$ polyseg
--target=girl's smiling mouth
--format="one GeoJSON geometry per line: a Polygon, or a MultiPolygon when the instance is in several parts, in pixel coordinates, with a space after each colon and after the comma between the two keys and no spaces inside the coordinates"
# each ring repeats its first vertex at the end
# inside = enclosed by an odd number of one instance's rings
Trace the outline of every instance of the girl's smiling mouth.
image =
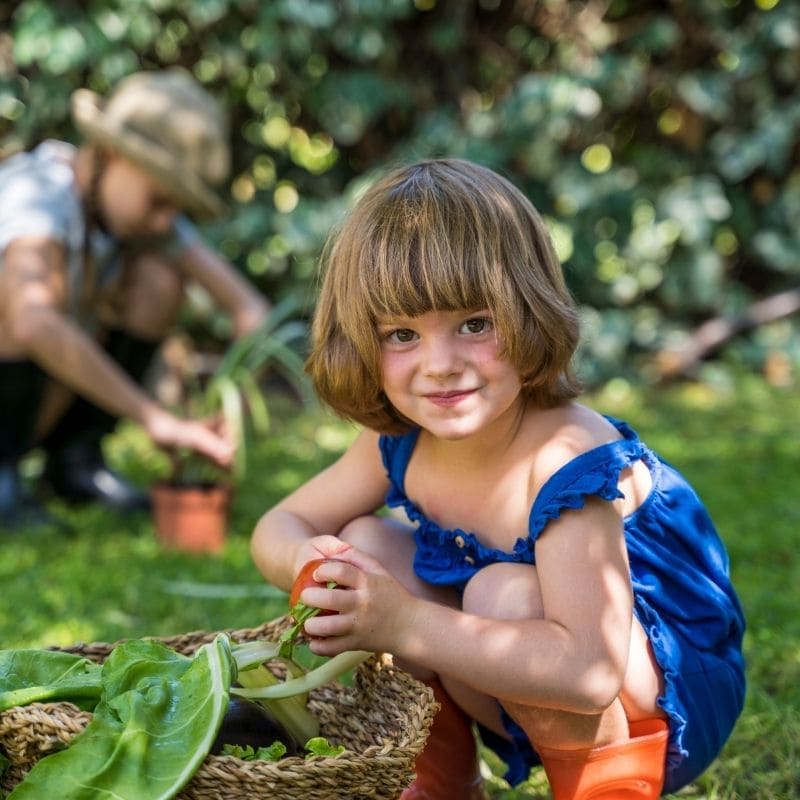
{"type": "Polygon", "coordinates": [[[425,399],[440,407],[451,407],[456,405],[464,399],[473,395],[476,390],[470,389],[468,390],[459,390],[428,393],[424,395],[425,399]]]}

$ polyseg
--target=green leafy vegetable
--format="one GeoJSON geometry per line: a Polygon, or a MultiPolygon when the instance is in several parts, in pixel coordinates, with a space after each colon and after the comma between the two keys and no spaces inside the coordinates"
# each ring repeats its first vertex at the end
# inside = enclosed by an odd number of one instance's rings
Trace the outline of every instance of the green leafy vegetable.
{"type": "Polygon", "coordinates": [[[340,675],[352,669],[373,654],[367,651],[346,651],[333,657],[320,666],[298,677],[280,681],[272,685],[249,689],[235,687],[231,689],[231,693],[252,699],[263,700],[270,700],[286,698],[301,693],[305,693],[329,683],[340,675]]]}
{"type": "Polygon", "coordinates": [[[22,650],[0,650],[0,712],[16,706],[37,702],[69,701],[83,708],[91,710],[99,700],[101,687],[101,665],[84,658],[64,651],[22,650]]]}
{"type": "Polygon", "coordinates": [[[279,654],[282,658],[289,659],[293,659],[293,653],[296,642],[307,620],[319,614],[321,609],[309,606],[301,602],[297,602],[291,609],[291,616],[294,621],[293,624],[283,631],[278,640],[280,647],[279,654]]]}
{"type": "Polygon", "coordinates": [[[280,760],[286,752],[286,747],[282,742],[276,741],[271,746],[259,748],[256,753],[256,758],[264,760],[269,760],[276,761],[280,760]]]}
{"type": "Polygon", "coordinates": [[[309,756],[314,755],[319,756],[336,757],[345,752],[345,747],[341,745],[332,745],[323,737],[316,737],[311,739],[306,743],[305,748],[309,752],[309,756]]]}
{"type": "MultiPolygon", "coordinates": [[[[302,692],[280,699],[264,699],[252,698],[266,709],[276,721],[284,727],[298,744],[319,734],[319,722],[307,709],[308,692],[302,692]]],[[[282,681],[265,666],[259,666],[254,669],[239,671],[237,682],[245,689],[260,689],[267,686],[282,685],[282,681]]],[[[290,661],[287,665],[287,676],[296,676],[298,667],[290,661]]],[[[238,694],[236,686],[231,692],[238,694]]]]}
{"type": "Polygon", "coordinates": [[[277,741],[267,747],[260,747],[255,751],[251,745],[242,746],[236,745],[225,745],[222,751],[222,755],[230,755],[247,761],[260,760],[275,762],[279,761],[288,752],[286,747],[281,741],[277,741]]]}
{"type": "Polygon", "coordinates": [[[84,800],[108,797],[117,800],[166,800],[175,796],[190,779],[208,753],[228,705],[229,689],[235,670],[228,639],[222,634],[189,659],[154,641],[136,640],[117,645],[102,668],[102,695],[89,725],[66,749],[41,759],[9,796],[9,800],[84,800]]]}
{"type": "MultiPolygon", "coordinates": [[[[230,755],[247,761],[260,760],[276,762],[283,758],[287,751],[285,746],[281,741],[277,741],[268,747],[260,747],[255,750],[252,746],[224,745],[221,755],[230,755]]],[[[314,756],[337,757],[345,752],[346,748],[342,745],[332,745],[325,737],[317,736],[308,740],[305,745],[306,758],[314,756]]]]}
{"type": "MultiPolygon", "coordinates": [[[[372,654],[362,651],[343,653],[318,665],[301,665],[294,643],[304,621],[319,610],[295,607],[300,624],[277,642],[259,641],[232,645],[224,633],[189,658],[154,640],[131,640],[115,646],[103,666],[68,652],[30,650],[0,651],[0,710],[37,701],[70,701],[94,712],[89,725],[64,749],[41,758],[10,794],[8,800],[166,800],[179,793],[214,746],[233,695],[253,699],[261,705],[299,742],[305,741],[308,755],[336,756],[345,750],[319,736],[319,724],[306,707],[309,692],[341,676],[372,654]],[[265,665],[272,660],[281,661],[287,675],[282,680],[265,665]]],[[[224,743],[223,754],[277,761],[287,752],[286,742],[276,741],[268,747],[224,743]]],[[[7,767],[7,760],[0,760],[0,773],[7,767]]]]}

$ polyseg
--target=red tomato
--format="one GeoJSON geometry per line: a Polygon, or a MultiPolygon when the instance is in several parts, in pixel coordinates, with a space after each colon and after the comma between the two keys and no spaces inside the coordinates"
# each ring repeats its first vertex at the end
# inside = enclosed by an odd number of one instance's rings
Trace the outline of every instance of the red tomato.
{"type": "MultiPolygon", "coordinates": [[[[294,580],[291,590],[289,600],[289,606],[291,610],[298,603],[300,595],[304,589],[310,586],[318,586],[325,587],[327,583],[316,581],[313,577],[314,570],[331,559],[314,559],[305,563],[294,580]]],[[[338,612],[327,609],[320,609],[320,615],[332,615],[338,612]]]]}

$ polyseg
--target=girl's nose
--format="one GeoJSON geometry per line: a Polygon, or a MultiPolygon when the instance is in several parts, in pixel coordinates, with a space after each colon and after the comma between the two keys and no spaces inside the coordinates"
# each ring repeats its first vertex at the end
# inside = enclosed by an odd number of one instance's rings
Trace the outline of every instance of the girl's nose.
{"type": "Polygon", "coordinates": [[[423,359],[423,373],[431,377],[443,377],[460,372],[462,360],[457,348],[447,339],[432,338],[425,345],[423,359]]]}

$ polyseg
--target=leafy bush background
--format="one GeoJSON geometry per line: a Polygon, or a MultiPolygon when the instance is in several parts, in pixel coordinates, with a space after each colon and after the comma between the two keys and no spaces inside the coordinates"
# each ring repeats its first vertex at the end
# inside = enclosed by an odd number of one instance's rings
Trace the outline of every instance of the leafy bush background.
{"type": "MultiPolygon", "coordinates": [[[[315,259],[325,235],[366,180],[387,165],[431,154],[473,158],[505,173],[525,190],[549,221],[572,287],[584,309],[583,372],[590,384],[613,375],[648,374],[655,353],[679,344],[707,317],[735,315],[754,300],[798,285],[800,272],[800,167],[800,5],[784,0],[678,0],[665,4],[631,0],[415,0],[109,0],[69,1],[26,0],[0,6],[0,136],[4,152],[31,145],[48,135],[74,139],[68,112],[69,93],[83,84],[103,92],[130,71],[181,63],[224,102],[230,116],[236,168],[230,184],[231,215],[208,234],[271,298],[298,292],[313,307],[315,259]]],[[[723,352],[724,362],[765,370],[783,380],[800,359],[796,317],[772,323],[733,341],[723,352]]],[[[210,321],[213,332],[224,333],[224,320],[205,316],[200,302],[187,322],[210,321]]]]}

